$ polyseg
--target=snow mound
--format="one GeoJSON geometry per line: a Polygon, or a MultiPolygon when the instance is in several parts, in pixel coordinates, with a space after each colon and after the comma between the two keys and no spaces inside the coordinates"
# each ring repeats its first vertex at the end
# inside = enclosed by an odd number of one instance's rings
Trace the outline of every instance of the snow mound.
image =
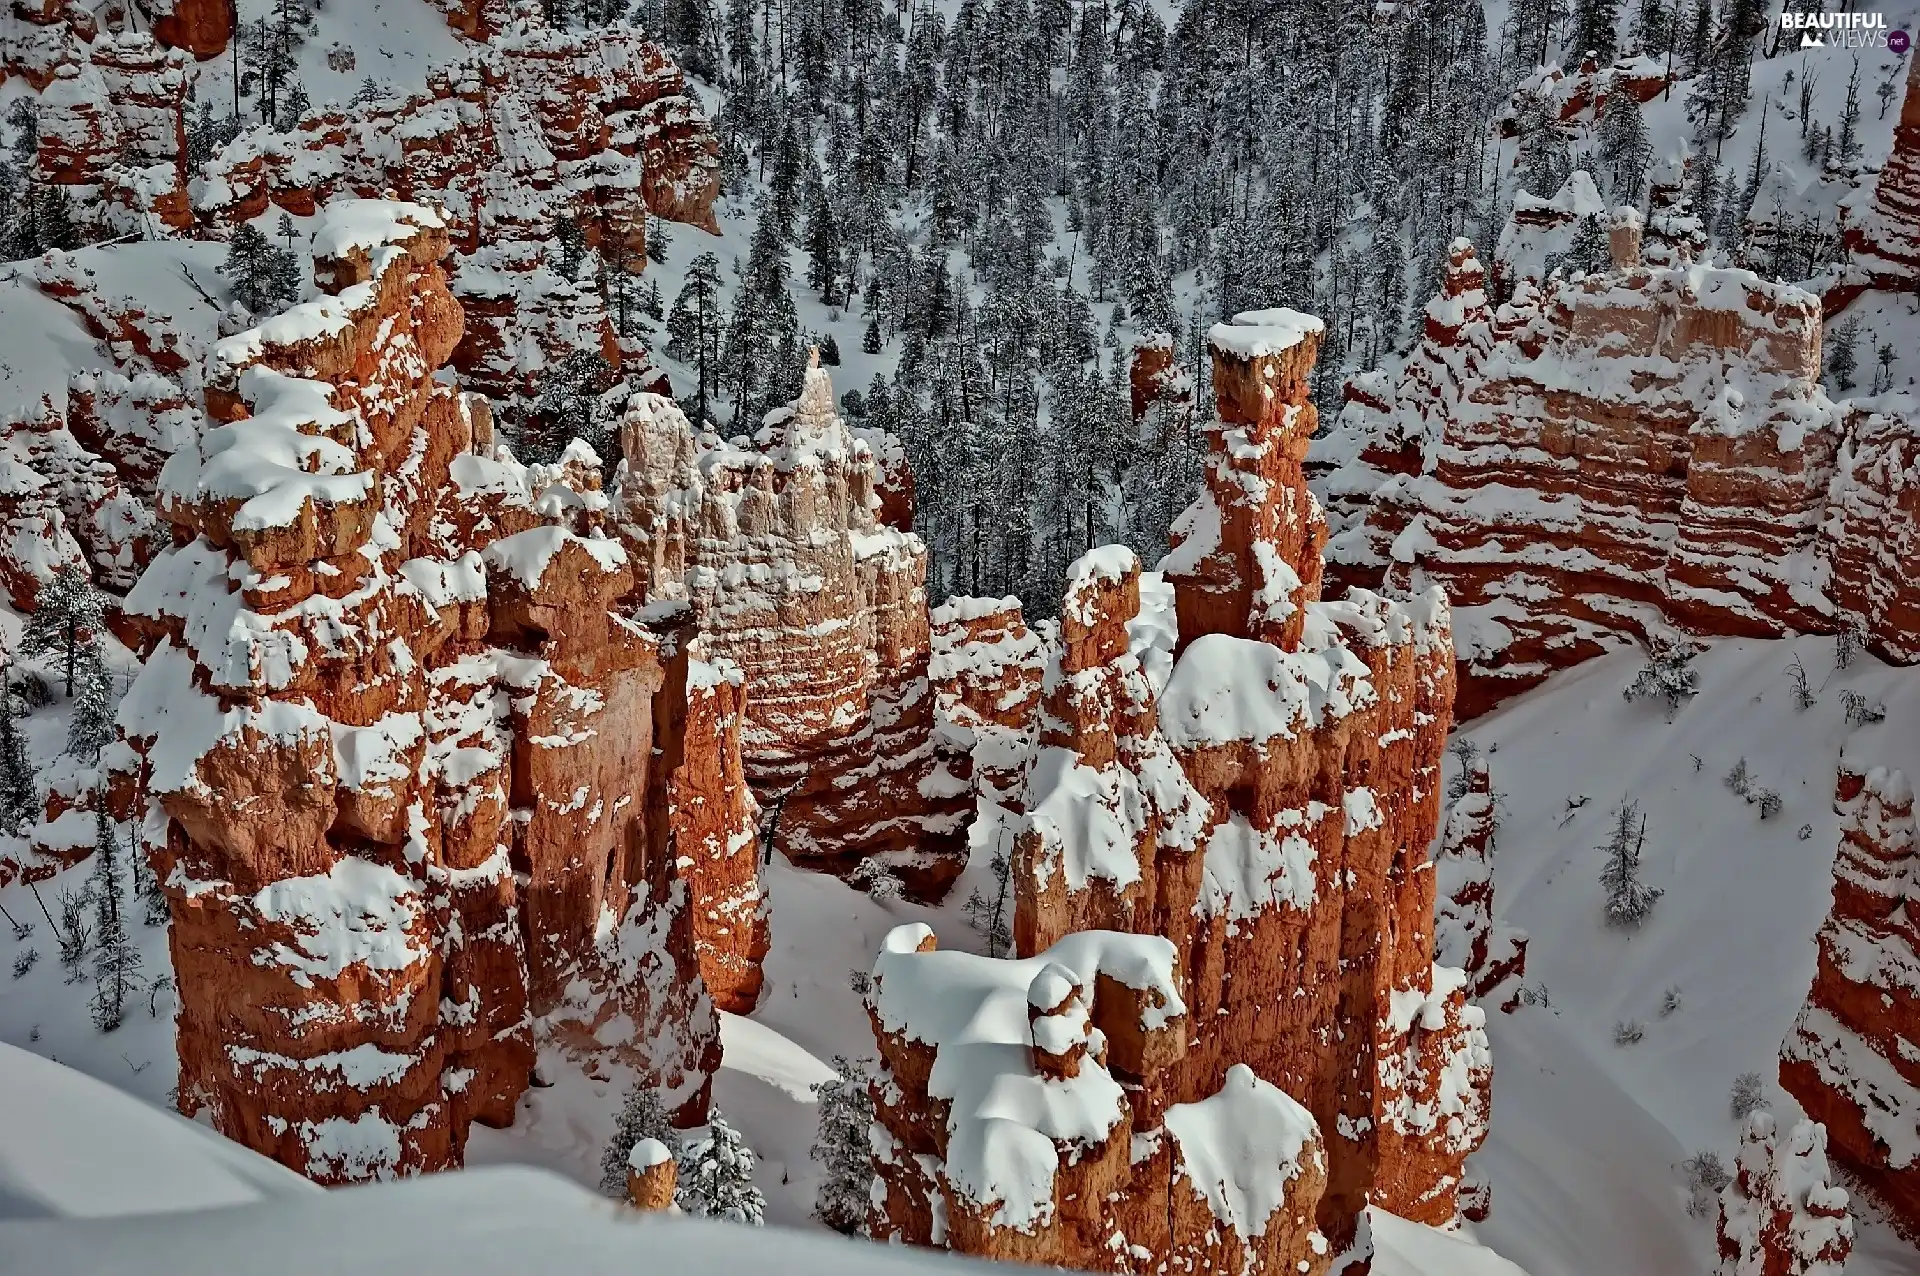
{"type": "Polygon", "coordinates": [[[96,1219],[124,1214],[155,1214],[241,1206],[283,1197],[309,1199],[321,1195],[318,1187],[283,1167],[186,1120],[56,1062],[0,1042],[0,1271],[98,1271],[72,1259],[34,1263],[9,1258],[7,1237],[16,1219],[96,1219]]]}

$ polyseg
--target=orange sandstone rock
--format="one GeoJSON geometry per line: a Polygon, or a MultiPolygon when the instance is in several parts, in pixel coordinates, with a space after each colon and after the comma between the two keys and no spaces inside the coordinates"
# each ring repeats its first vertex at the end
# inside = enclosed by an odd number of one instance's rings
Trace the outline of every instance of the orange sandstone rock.
{"type": "Polygon", "coordinates": [[[826,371],[815,366],[794,406],[771,413],[749,447],[698,434],[669,399],[638,395],[622,426],[627,466],[619,494],[621,523],[649,600],[689,602],[709,653],[745,671],[746,697],[741,742],[747,773],[762,803],[775,811],[775,846],[796,862],[845,872],[876,856],[915,893],[938,896],[965,863],[963,817],[971,802],[966,781],[946,768],[936,745],[925,592],[926,551],[918,536],[881,522],[875,449],[837,417],[826,371]]]}
{"type": "MultiPolygon", "coordinates": [[[[886,1070],[877,1084],[876,1225],[882,1233],[980,1254],[1106,1270],[1155,1271],[1182,1261],[1281,1273],[1365,1258],[1359,1216],[1369,1202],[1436,1224],[1455,1218],[1465,1157],[1484,1137],[1490,1067],[1482,1011],[1468,1003],[1464,974],[1433,963],[1434,876],[1425,854],[1438,822],[1440,769],[1454,684],[1446,602],[1436,594],[1399,602],[1358,591],[1338,604],[1318,600],[1322,519],[1301,467],[1314,421],[1305,393],[1320,325],[1294,312],[1256,312],[1212,331],[1220,411],[1205,492],[1178,524],[1179,541],[1156,575],[1118,546],[1092,551],[1071,568],[1023,782],[994,818],[1014,831],[1015,960],[933,953],[924,927],[896,930],[878,961],[870,1007],[886,1070]],[[1251,1094],[1282,1096],[1295,1109],[1292,1170],[1254,1175],[1273,1210],[1196,1209],[1190,1189],[1221,1177],[1194,1172],[1198,1109],[1230,1110],[1251,1094]],[[978,1086],[1037,1087],[1034,1104],[1000,1105],[989,1122],[973,1109],[978,1086]],[[1026,991],[1023,1021],[973,1033],[1014,990],[1026,991]],[[1109,1108],[1101,1078],[1119,1081],[1124,1115],[1109,1108]],[[1124,1128],[1134,1151],[1124,1167],[1112,1150],[1124,1128]]],[[[967,666],[969,646],[952,642],[955,665],[967,666]]],[[[968,680],[956,678],[955,700],[970,704],[968,680]]],[[[1251,1189],[1228,1175],[1226,1195],[1251,1189]]]]}
{"type": "Polygon", "coordinates": [[[1496,816],[1488,763],[1477,755],[1468,762],[1464,789],[1450,806],[1434,861],[1436,878],[1435,949],[1439,964],[1461,968],[1468,978],[1467,995],[1477,1003],[1494,1004],[1508,1013],[1518,1008],[1520,980],[1524,974],[1528,939],[1527,933],[1494,920],[1492,858],[1496,816]]]}
{"type": "MultiPolygon", "coordinates": [[[[1917,864],[1912,788],[1902,772],[1843,759],[1837,781],[1835,807],[1841,818],[1842,840],[1834,861],[1833,908],[1818,935],[1818,964],[1807,1000],[1781,1051],[1780,1082],[1831,1138],[1831,1148],[1855,1178],[1907,1225],[1920,1227],[1920,1064],[1909,1045],[1920,1030],[1920,936],[1902,901],[1917,864]]],[[[1850,743],[1849,754],[1858,753],[1867,734],[1850,743]]]]}
{"type": "Polygon", "coordinates": [[[596,462],[580,448],[552,467],[522,467],[505,453],[482,454],[485,412],[437,374],[461,338],[461,312],[445,285],[446,224],[433,209],[397,202],[335,200],[313,235],[324,295],[217,346],[205,389],[211,422],[160,471],[161,511],[177,531],[127,598],[126,617],[148,654],[120,717],[145,787],[144,840],[171,905],[183,1109],[210,1108],[220,1130],[325,1183],[349,1182],[459,1165],[469,1121],[508,1124],[534,1063],[535,1025],[564,1053],[614,1053],[664,1089],[678,1121],[699,1121],[718,1056],[717,1021],[698,975],[666,775],[652,765],[665,676],[661,637],[626,606],[635,579],[607,524],[596,462]]]}

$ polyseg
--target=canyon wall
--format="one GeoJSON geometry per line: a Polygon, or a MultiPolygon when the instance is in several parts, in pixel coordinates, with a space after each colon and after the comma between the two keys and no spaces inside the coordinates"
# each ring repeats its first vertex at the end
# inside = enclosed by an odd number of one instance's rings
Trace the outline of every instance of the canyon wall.
{"type": "Polygon", "coordinates": [[[1443,292],[1429,304],[1424,337],[1397,385],[1377,376],[1357,381],[1327,446],[1331,458],[1322,476],[1337,523],[1328,569],[1342,584],[1438,582],[1454,601],[1461,662],[1460,714],[1470,717],[1561,669],[1624,641],[1671,633],[1758,635],[1860,628],[1879,652],[1906,659],[1920,641],[1909,625],[1907,588],[1861,525],[1862,512],[1901,514],[1879,537],[1905,541],[1903,475],[1880,464],[1913,430],[1902,412],[1833,403],[1819,387],[1821,307],[1814,295],[1734,269],[1639,264],[1639,227],[1629,219],[1616,229],[1614,268],[1579,277],[1518,278],[1510,302],[1489,307],[1482,268],[1466,243],[1456,243],[1443,292]]]}
{"type": "Polygon", "coordinates": [[[1649,215],[1603,208],[1587,174],[1577,172],[1552,200],[1523,195],[1501,237],[1494,262],[1505,301],[1489,301],[1487,272],[1465,240],[1454,245],[1440,294],[1427,304],[1422,338],[1397,376],[1374,372],[1349,382],[1346,406],[1319,450],[1315,477],[1333,524],[1327,571],[1341,585],[1440,583],[1453,601],[1461,665],[1460,716],[1472,717],[1561,669],[1628,640],[1660,641],[1672,633],[1758,636],[1854,629],[1886,659],[1920,660],[1920,600],[1910,569],[1920,513],[1908,472],[1920,406],[1907,391],[1835,403],[1820,389],[1822,325],[1869,292],[1913,293],[1920,285],[1920,85],[1911,69],[1894,147],[1868,205],[1846,227],[1850,261],[1811,291],[1693,262],[1706,237],[1686,204],[1684,170],[1655,173],[1649,215]],[[1610,263],[1584,276],[1572,263],[1580,234],[1603,231],[1610,263]]]}
{"type": "Polygon", "coordinates": [[[748,686],[741,743],[748,778],[774,817],[774,846],[798,863],[847,873],[873,860],[918,895],[938,896],[966,863],[965,818],[972,805],[968,782],[948,769],[936,738],[925,583],[926,551],[918,536],[881,520],[888,474],[871,441],[848,428],[835,410],[829,374],[815,362],[794,405],[769,414],[758,434],[728,442],[696,430],[670,400],[642,395],[624,425],[625,465],[618,496],[621,533],[633,550],[640,586],[649,600],[689,604],[710,651],[744,669],[748,686]]]}
{"type": "Polygon", "coordinates": [[[924,927],[896,930],[876,965],[868,1006],[886,1067],[877,1084],[875,1232],[977,1254],[1106,1270],[1151,1271],[1191,1253],[1186,1236],[1199,1234],[1214,1266],[1223,1247],[1247,1270],[1316,1272],[1365,1259],[1365,1204],[1441,1225],[1457,1216],[1464,1158],[1484,1138],[1491,1067],[1481,1010],[1469,1004],[1464,975],[1433,963],[1434,876],[1426,856],[1440,813],[1440,764],[1451,716],[1453,661],[1446,603],[1437,592],[1397,601],[1358,590],[1338,604],[1319,600],[1324,522],[1302,467],[1316,420],[1305,390],[1322,329],[1317,319],[1279,310],[1241,315],[1211,331],[1217,404],[1205,491],[1177,525],[1175,549],[1153,574],[1119,546],[1095,550],[1073,565],[1045,669],[1023,778],[1002,816],[1012,833],[1013,959],[940,952],[924,927]],[[1217,1140],[1264,1128],[1273,1133],[1242,1158],[1223,1157],[1217,1140]],[[1026,1097],[980,1111],[985,1093],[1026,1097]],[[1219,1188],[1168,1188],[1179,1177],[1219,1188]]]}
{"type": "Polygon", "coordinates": [[[555,467],[524,466],[493,445],[486,404],[440,373],[460,341],[463,316],[445,281],[448,227],[435,210],[408,203],[339,199],[324,209],[313,238],[320,297],[216,345],[206,379],[207,424],[159,472],[160,511],[174,535],[128,596],[124,612],[146,660],[119,713],[145,809],[142,839],[171,907],[183,1110],[210,1108],[217,1129],[325,1183],[347,1182],[459,1165],[469,1122],[509,1123],[540,1046],[579,1058],[611,1053],[660,1086],[677,1121],[700,1121],[720,1051],[715,1013],[700,978],[692,926],[701,857],[682,843],[718,836],[727,816],[680,814],[704,800],[735,811],[712,762],[728,757],[729,718],[687,686],[733,686],[725,671],[701,662],[678,617],[636,609],[634,572],[612,528],[595,458],[577,445],[555,467]],[[709,737],[690,758],[683,743],[695,731],[709,737]]]}

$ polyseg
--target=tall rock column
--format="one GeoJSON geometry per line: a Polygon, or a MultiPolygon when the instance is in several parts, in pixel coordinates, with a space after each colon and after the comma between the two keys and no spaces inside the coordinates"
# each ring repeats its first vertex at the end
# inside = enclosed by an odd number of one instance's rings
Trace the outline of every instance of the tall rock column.
{"type": "Polygon", "coordinates": [[[947,888],[965,861],[964,819],[972,804],[967,781],[946,768],[936,744],[925,587],[926,549],[917,536],[881,521],[883,469],[871,445],[848,429],[836,411],[827,370],[812,366],[796,403],[771,413],[749,448],[696,432],[678,408],[659,396],[638,396],[623,425],[627,466],[620,489],[621,530],[640,565],[649,600],[690,602],[709,652],[744,671],[746,696],[741,742],[748,777],[773,818],[776,847],[798,863],[846,873],[875,858],[916,894],[936,896],[947,888]]]}
{"type": "Polygon", "coordinates": [[[1448,809],[1439,850],[1434,859],[1436,883],[1435,956],[1438,963],[1459,968],[1466,974],[1469,998],[1511,1012],[1519,1006],[1519,984],[1524,973],[1528,939],[1527,933],[1494,920],[1493,845],[1496,828],[1495,805],[1487,759],[1476,756],[1467,761],[1462,790],[1448,809]]]}
{"type": "Polygon", "coordinates": [[[461,336],[461,315],[439,266],[449,242],[437,211],[408,203],[340,199],[325,208],[312,236],[321,295],[217,346],[207,378],[208,425],[165,464],[157,488],[175,537],[130,592],[125,611],[148,657],[120,712],[145,797],[144,840],[171,907],[183,1109],[210,1108],[217,1129],[325,1183],[351,1182],[459,1165],[469,1120],[507,1124],[532,1069],[537,1032],[572,1054],[614,1052],[661,1086],[680,1121],[699,1121],[718,1056],[717,1024],[697,972],[671,830],[649,818],[671,778],[652,764],[664,677],[659,635],[622,607],[634,584],[622,546],[606,534],[596,461],[582,448],[553,467],[524,467],[491,446],[486,407],[438,375],[461,336]]]}
{"type": "Polygon", "coordinates": [[[1920,1049],[1920,933],[1911,914],[1913,883],[1920,874],[1920,854],[1916,854],[1913,789],[1902,772],[1842,759],[1834,803],[1841,818],[1842,840],[1835,858],[1832,912],[1818,934],[1818,963],[1807,1001],[1781,1051],[1780,1082],[1831,1136],[1831,1148],[1858,1180],[1906,1223],[1920,1227],[1920,1049]]]}
{"type": "MultiPolygon", "coordinates": [[[[1014,829],[1015,960],[933,959],[930,935],[890,936],[869,1003],[889,1071],[875,1089],[888,1141],[876,1141],[877,1208],[895,1235],[977,1253],[1128,1272],[1232,1260],[1251,1273],[1353,1268],[1371,1257],[1359,1218],[1369,1203],[1442,1226],[1456,1218],[1464,1161],[1485,1135],[1491,1066],[1482,1011],[1468,1002],[1466,976],[1434,962],[1434,875],[1426,854],[1439,818],[1441,768],[1454,688],[1450,613],[1439,591],[1398,601],[1358,590],[1335,604],[1318,600],[1323,523],[1300,466],[1313,423],[1306,393],[1320,323],[1291,312],[1255,312],[1212,332],[1220,410],[1203,494],[1178,523],[1179,541],[1155,578],[1123,547],[1096,548],[1071,566],[1023,783],[1004,817],[1014,829]],[[973,1098],[954,1094],[980,1010],[970,996],[942,1007],[943,968],[1029,990],[1034,1057],[1025,1065],[1007,1028],[977,1085],[1017,1087],[1026,1075],[1086,1077],[1093,1058],[1120,1087],[1136,1151],[1131,1183],[1149,1181],[1162,1156],[1193,1156],[1182,1129],[1199,1106],[1225,1114],[1251,1083],[1286,1099],[1302,1137],[1275,1144],[1312,1150],[1272,1181],[1313,1185],[1307,1195],[1269,1194],[1288,1220],[1277,1245],[1190,1251],[1154,1193],[1076,1179],[1051,1214],[1039,1204],[955,1223],[955,1155],[1003,1132],[973,1098]],[[1055,1064],[1066,1040],[1049,1010],[1089,983],[1100,1042],[1087,1045],[1077,1073],[1055,1064]],[[1101,1011],[1103,998],[1149,986],[1159,1013],[1138,1021],[1101,1011]],[[1176,616],[1179,657],[1169,664],[1160,615],[1176,616]],[[1145,1204],[1095,1213],[1092,1191],[1145,1204]],[[944,1190],[950,1206],[943,1238],[930,1202],[944,1190]],[[1155,1032],[1176,1012],[1190,1025],[1169,1040],[1155,1032]],[[933,1046],[936,1059],[896,1046],[900,1038],[933,1046]],[[1043,988],[1053,965],[1075,974],[1043,988]]],[[[1059,1104],[1034,1100],[1056,1155],[1032,1140],[1032,1181],[1008,1168],[991,1185],[1039,1203],[1043,1167],[1097,1163],[1112,1136],[1105,1122],[1065,1148],[1051,1120],[1059,1104]]],[[[971,1202],[993,1203],[964,1169],[971,1202]]]]}

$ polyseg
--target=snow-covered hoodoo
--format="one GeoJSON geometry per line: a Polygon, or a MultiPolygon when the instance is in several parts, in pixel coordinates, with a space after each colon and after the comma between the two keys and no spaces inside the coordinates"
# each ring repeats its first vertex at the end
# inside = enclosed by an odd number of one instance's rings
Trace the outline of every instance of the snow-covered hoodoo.
{"type": "Polygon", "coordinates": [[[1920,1227],[1920,1058],[1912,1043],[1920,1040],[1920,935],[1912,915],[1912,886],[1920,872],[1920,847],[1916,847],[1913,791],[1905,774],[1880,762],[1884,731],[1868,726],[1849,740],[1838,775],[1834,802],[1843,829],[1834,865],[1832,909],[1818,936],[1818,963],[1807,1001],[1781,1050],[1780,1082],[1826,1130],[1833,1151],[1857,1178],[1910,1226],[1920,1227]]]}
{"type": "Polygon", "coordinates": [[[313,234],[319,297],[217,345],[207,377],[208,425],[160,473],[161,511],[176,533],[126,600],[147,659],[120,712],[146,799],[143,838],[171,906],[183,1109],[208,1107],[222,1132],[327,1183],[459,1165],[468,1121],[507,1124],[533,1064],[537,1033],[575,1055],[608,1050],[660,1085],[680,1121],[699,1121],[719,1054],[716,1015],[699,978],[688,910],[700,907],[700,856],[681,854],[684,841],[751,841],[752,815],[719,790],[686,801],[689,786],[725,784],[734,675],[702,658],[680,615],[633,609],[635,575],[613,531],[596,459],[578,446],[553,467],[524,466],[493,446],[485,403],[440,374],[461,337],[462,313],[446,284],[447,226],[433,208],[344,198],[326,207],[313,234]],[[689,734],[701,735],[698,764],[682,754],[689,734]]]}
{"type": "Polygon", "coordinates": [[[1324,526],[1301,469],[1316,417],[1305,393],[1322,325],[1292,311],[1244,313],[1210,333],[1218,405],[1205,491],[1177,525],[1177,544],[1155,576],[1118,546],[1092,551],[1071,569],[1022,788],[1011,813],[1016,958],[1000,960],[939,951],[924,926],[896,929],[876,963],[868,1006],[886,1069],[875,1090],[881,1130],[874,1226],[880,1234],[982,1254],[1106,1270],[1216,1269],[1313,1273],[1366,1251],[1359,1213],[1369,1202],[1425,1222],[1453,1220],[1464,1159],[1484,1136],[1491,1069],[1482,1011],[1468,1004],[1462,973],[1433,965],[1434,877],[1426,856],[1440,813],[1440,765],[1451,716],[1453,657],[1446,603],[1438,592],[1398,601],[1357,590],[1337,604],[1318,599],[1324,526]]]}
{"type": "Polygon", "coordinates": [[[1440,964],[1459,967],[1467,976],[1469,998],[1511,1012],[1518,1007],[1529,939],[1525,932],[1495,919],[1492,854],[1497,825],[1489,765],[1485,757],[1474,756],[1466,760],[1462,786],[1448,807],[1439,846],[1434,857],[1436,886],[1435,955],[1440,964]]]}
{"type": "Polygon", "coordinates": [[[908,522],[898,527],[882,521],[890,475],[881,461],[889,440],[852,431],[836,412],[828,373],[816,364],[807,371],[799,400],[772,413],[746,446],[696,431],[670,400],[646,397],[623,426],[627,469],[619,495],[622,530],[634,549],[641,586],[652,601],[686,601],[710,649],[746,671],[748,689],[742,745],[749,776],[764,803],[778,806],[776,845],[798,863],[846,872],[874,858],[918,894],[939,895],[965,863],[964,816],[972,801],[966,781],[947,772],[936,749],[933,698],[928,680],[929,618],[925,591],[926,549],[910,528],[911,498],[894,495],[908,522]]]}

